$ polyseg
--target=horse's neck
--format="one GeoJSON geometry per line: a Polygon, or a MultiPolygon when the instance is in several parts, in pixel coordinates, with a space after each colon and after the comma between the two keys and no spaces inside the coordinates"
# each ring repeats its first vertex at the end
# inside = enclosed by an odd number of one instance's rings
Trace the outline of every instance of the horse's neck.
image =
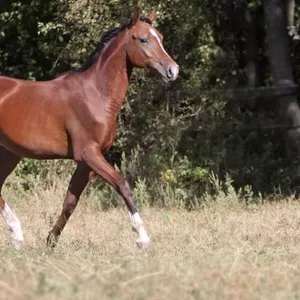
{"type": "Polygon", "coordinates": [[[127,66],[126,55],[127,32],[121,32],[117,37],[113,38],[100,54],[95,63],[90,69],[90,77],[93,81],[97,90],[98,90],[101,100],[105,102],[105,108],[114,113],[118,113],[121,108],[129,83],[132,68],[127,66]]]}

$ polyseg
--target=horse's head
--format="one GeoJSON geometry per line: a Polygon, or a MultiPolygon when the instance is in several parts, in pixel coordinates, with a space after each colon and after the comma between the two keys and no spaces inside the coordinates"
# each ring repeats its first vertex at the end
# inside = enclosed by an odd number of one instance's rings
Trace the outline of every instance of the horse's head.
{"type": "Polygon", "coordinates": [[[139,11],[134,11],[129,28],[129,39],[127,49],[127,56],[132,65],[141,68],[147,68],[159,74],[165,82],[169,82],[174,81],[178,77],[179,67],[166,51],[163,46],[163,35],[155,29],[151,24],[152,21],[155,17],[155,12],[151,12],[146,18],[140,15],[139,11]]]}

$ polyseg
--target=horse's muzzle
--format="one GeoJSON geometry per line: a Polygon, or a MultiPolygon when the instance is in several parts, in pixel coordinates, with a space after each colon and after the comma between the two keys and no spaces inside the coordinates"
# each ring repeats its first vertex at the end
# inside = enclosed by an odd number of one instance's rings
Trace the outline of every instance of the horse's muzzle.
{"type": "Polygon", "coordinates": [[[179,67],[174,61],[172,62],[164,62],[166,63],[156,61],[149,64],[148,68],[154,73],[159,74],[162,79],[166,82],[168,83],[173,81],[177,79],[179,71],[179,67]]]}
{"type": "Polygon", "coordinates": [[[170,81],[175,81],[177,79],[179,71],[179,67],[176,63],[171,65],[167,68],[166,73],[166,77],[167,81],[172,82],[170,81]]]}

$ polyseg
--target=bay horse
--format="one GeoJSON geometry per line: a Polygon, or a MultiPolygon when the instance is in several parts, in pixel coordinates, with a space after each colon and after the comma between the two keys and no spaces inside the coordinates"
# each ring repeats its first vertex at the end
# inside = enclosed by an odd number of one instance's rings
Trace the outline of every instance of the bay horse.
{"type": "MultiPolygon", "coordinates": [[[[147,16],[141,15],[137,9],[129,21],[124,26],[111,30],[104,34],[100,43],[92,53],[83,67],[77,70],[65,73],[52,80],[36,82],[0,76],[0,192],[6,178],[15,168],[22,157],[37,159],[72,159],[78,164],[71,179],[63,205],[62,211],[56,223],[48,235],[47,242],[49,246],[54,247],[58,241],[60,235],[79,200],[80,196],[93,174],[97,174],[116,189],[123,198],[129,212],[132,227],[138,235],[137,244],[141,247],[147,247],[150,240],[134,202],[131,189],[127,181],[108,163],[104,157],[105,152],[111,147],[116,135],[116,118],[126,94],[132,72],[134,67],[147,68],[159,75],[166,82],[174,81],[178,77],[179,67],[166,51],[163,46],[163,35],[152,26],[152,22],[155,17],[154,11],[147,16]]],[[[0,211],[11,232],[11,243],[18,248],[23,245],[24,239],[20,221],[0,195],[0,211]]]]}

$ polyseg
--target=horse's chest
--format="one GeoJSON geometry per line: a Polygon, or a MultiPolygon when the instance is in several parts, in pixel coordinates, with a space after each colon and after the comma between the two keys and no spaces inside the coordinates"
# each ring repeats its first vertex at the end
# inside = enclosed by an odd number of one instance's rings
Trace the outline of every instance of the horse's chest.
{"type": "Polygon", "coordinates": [[[106,106],[100,102],[98,105],[91,101],[81,106],[80,109],[76,108],[77,110],[76,116],[78,116],[79,122],[78,124],[81,130],[75,130],[74,133],[80,141],[81,147],[85,147],[88,144],[98,144],[101,149],[105,149],[110,147],[114,140],[116,135],[116,113],[112,110],[110,106],[106,106]]]}
{"type": "Polygon", "coordinates": [[[93,135],[93,139],[94,139],[96,143],[98,143],[102,150],[110,147],[114,140],[116,135],[116,122],[112,120],[103,120],[101,121],[94,122],[93,129],[92,128],[93,135]]]}

